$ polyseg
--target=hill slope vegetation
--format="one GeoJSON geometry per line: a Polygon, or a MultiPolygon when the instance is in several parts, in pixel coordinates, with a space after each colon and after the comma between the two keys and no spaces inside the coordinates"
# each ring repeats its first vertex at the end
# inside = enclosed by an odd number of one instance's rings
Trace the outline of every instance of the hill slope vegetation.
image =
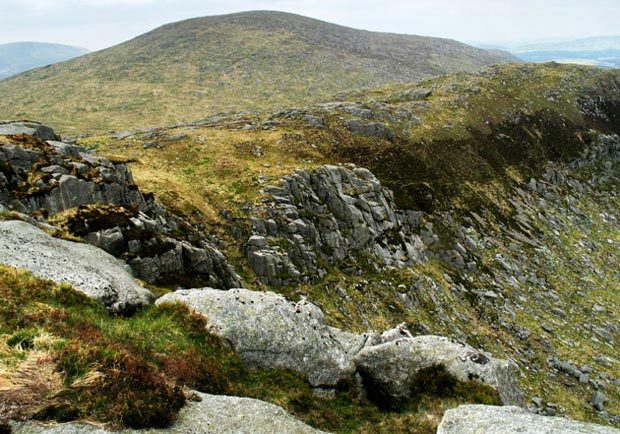
{"type": "MultiPolygon", "coordinates": [[[[620,158],[620,72],[592,68],[547,64],[491,66],[478,73],[459,73],[415,83],[404,83],[345,94],[337,101],[297,108],[211,116],[185,125],[81,137],[76,142],[108,157],[109,164],[129,164],[141,191],[153,194],[186,223],[168,235],[191,241],[196,235],[189,226],[205,232],[250,289],[284,294],[292,315],[302,314],[310,301],[322,309],[320,326],[338,327],[340,339],[354,339],[352,334],[392,328],[396,335],[444,335],[512,362],[531,413],[558,415],[614,426],[620,426],[619,294],[617,290],[620,236],[617,226],[620,158]]],[[[105,356],[125,355],[131,366],[151,366],[153,379],[166,375],[166,353],[188,359],[213,356],[223,364],[206,363],[214,380],[220,379],[224,391],[274,401],[312,425],[338,433],[397,432],[435,433],[443,411],[461,401],[493,402],[493,397],[447,383],[436,366],[412,383],[411,400],[396,408],[382,408],[391,390],[368,369],[361,351],[354,358],[371,403],[356,395],[348,383],[338,385],[331,400],[313,397],[304,379],[283,371],[246,371],[232,354],[203,332],[204,322],[180,307],[150,306],[123,321],[110,321],[105,314],[63,287],[59,288],[12,269],[0,268],[0,291],[10,303],[3,315],[25,331],[0,330],[6,359],[20,368],[24,350],[45,351],[54,361],[59,347],[70,362],[78,352],[78,374],[96,367],[109,377],[105,356]],[[62,347],[38,340],[50,334],[67,342],[72,318],[99,328],[62,347]],[[67,323],[48,321],[52,316],[35,314],[63,309],[67,323]],[[434,389],[446,391],[441,397],[429,397],[420,392],[434,389]],[[97,350],[112,341],[118,343],[102,356],[97,350]],[[46,291],[27,292],[30,287],[46,287],[46,291]],[[148,334],[148,348],[137,345],[148,334]]],[[[147,253],[148,240],[133,225],[128,207],[89,207],[54,215],[35,206],[36,198],[50,194],[74,176],[100,186],[111,173],[87,166],[92,157],[76,166],[66,158],[31,162],[28,173],[4,164],[6,207],[20,208],[56,226],[63,236],[99,242],[110,235],[144,259],[160,260],[174,255],[175,243],[160,243],[147,253]]],[[[67,404],[77,416],[126,424],[115,402],[130,394],[124,389],[96,408],[70,395],[67,404]]],[[[30,142],[29,136],[8,134],[4,139],[9,157],[30,142]]],[[[233,290],[230,297],[244,306],[227,311],[236,314],[266,307],[265,301],[251,303],[233,290]]],[[[220,297],[219,291],[180,290],[175,296],[220,297]]],[[[490,363],[489,357],[472,353],[460,358],[485,367],[490,363]]],[[[178,375],[168,386],[192,385],[202,379],[178,375]]],[[[250,352],[254,353],[274,339],[252,339],[250,352]]],[[[205,315],[212,326],[224,318],[214,310],[205,315]]],[[[155,389],[144,398],[147,407],[162,394],[155,389]]],[[[389,368],[398,371],[402,358],[389,359],[389,368]]],[[[121,259],[127,257],[108,242],[107,249],[121,259]]],[[[126,376],[130,393],[140,378],[126,376]]],[[[239,340],[229,334],[234,349],[243,354],[239,340]]],[[[98,382],[91,382],[86,391],[96,395],[98,382]]],[[[157,285],[177,287],[179,282],[156,281],[157,285]]],[[[245,316],[256,330],[255,313],[245,316]]],[[[69,376],[64,383],[85,384],[69,376]]],[[[210,329],[223,336],[225,326],[210,329]]],[[[239,316],[225,315],[239,326],[239,316]]],[[[42,149],[52,145],[37,141],[42,149]]],[[[46,415],[58,419],[62,412],[46,415]]]]}
{"type": "Polygon", "coordinates": [[[361,31],[295,15],[275,12],[249,12],[222,16],[199,18],[166,25],[120,45],[62,64],[29,72],[0,83],[0,91],[4,95],[0,108],[5,117],[41,119],[63,132],[73,132],[132,129],[189,121],[220,111],[247,110],[292,105],[325,99],[338,92],[396,82],[408,81],[459,70],[473,70],[484,65],[507,62],[507,57],[468,46],[451,40],[361,31]]]}
{"type": "MultiPolygon", "coordinates": [[[[616,263],[620,264],[615,246],[620,240],[613,215],[617,212],[617,171],[620,94],[619,72],[549,64],[493,66],[478,74],[461,73],[414,84],[401,84],[343,96],[341,101],[295,109],[210,117],[190,125],[136,132],[122,136],[93,136],[81,142],[100,151],[139,159],[132,166],[137,183],[186,215],[193,216],[224,240],[226,253],[250,287],[276,289],[294,299],[304,296],[321,307],[333,325],[358,332],[404,322],[415,332],[447,335],[515,361],[522,370],[521,382],[534,410],[544,414],[564,413],[574,418],[618,424],[615,369],[618,358],[614,348],[619,328],[613,317],[620,302],[614,289],[616,263]],[[374,183],[354,166],[369,168],[383,184],[392,188],[403,224],[391,225],[390,217],[378,215],[377,222],[389,230],[369,230],[378,242],[359,248],[362,220],[348,219],[348,207],[319,201],[331,179],[345,203],[360,203],[370,198],[365,182],[374,183]],[[336,215],[332,229],[314,229],[327,235],[323,243],[313,244],[313,228],[321,228],[336,215]],[[609,400],[604,412],[590,403],[599,388],[609,400]],[[274,273],[256,261],[256,250],[263,258],[273,254],[274,273]],[[333,178],[324,178],[326,164],[340,165],[333,178]],[[319,199],[315,206],[305,198],[310,185],[319,199]],[[360,184],[347,168],[367,180],[360,184]],[[389,249],[403,254],[390,256],[389,249]]],[[[365,202],[369,210],[377,204],[365,202]]]]}

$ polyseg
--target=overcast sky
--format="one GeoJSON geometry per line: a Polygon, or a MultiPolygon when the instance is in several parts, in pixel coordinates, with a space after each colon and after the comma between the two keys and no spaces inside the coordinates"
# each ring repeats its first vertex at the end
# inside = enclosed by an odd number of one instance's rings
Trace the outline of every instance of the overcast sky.
{"type": "Polygon", "coordinates": [[[360,29],[452,38],[469,43],[508,43],[555,39],[570,39],[590,36],[619,35],[620,0],[378,0],[108,0],[0,0],[0,43],[23,41],[53,42],[79,46],[93,50],[105,48],[132,38],[163,24],[189,18],[251,10],[276,10],[292,12],[360,29]]]}

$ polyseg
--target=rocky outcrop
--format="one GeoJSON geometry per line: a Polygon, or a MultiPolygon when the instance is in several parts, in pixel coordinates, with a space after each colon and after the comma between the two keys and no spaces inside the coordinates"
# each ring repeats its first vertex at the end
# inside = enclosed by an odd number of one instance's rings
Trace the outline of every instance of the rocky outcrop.
{"type": "Polygon", "coordinates": [[[345,122],[345,126],[352,132],[363,135],[376,137],[383,138],[390,140],[394,138],[393,132],[388,128],[386,124],[378,122],[365,122],[360,119],[352,119],[345,122]]]}
{"type": "Polygon", "coordinates": [[[437,434],[506,434],[510,433],[531,434],[620,434],[620,430],[610,427],[575,421],[560,417],[548,417],[533,414],[521,408],[510,406],[499,407],[479,405],[464,405],[455,409],[447,410],[438,428],[437,434]]]}
{"type": "Polygon", "coordinates": [[[13,434],[142,434],[186,434],[190,433],[213,434],[320,434],[324,432],[311,427],[297,420],[280,407],[254,399],[211,395],[195,392],[191,392],[195,399],[188,402],[178,415],[177,420],[172,426],[164,429],[153,429],[109,431],[101,427],[80,423],[72,423],[49,426],[44,426],[30,423],[12,424],[13,434]]]}
{"type": "Polygon", "coordinates": [[[457,379],[464,382],[475,380],[483,383],[498,391],[503,402],[507,404],[521,404],[522,399],[513,364],[441,337],[433,336],[412,337],[403,324],[380,335],[373,332],[361,336],[327,326],[322,311],[314,305],[304,300],[294,303],[275,293],[235,289],[225,291],[205,289],[179,290],[161,297],[156,303],[169,303],[180,302],[208,318],[210,330],[228,343],[248,367],[265,369],[289,368],[306,375],[311,386],[327,388],[333,387],[341,380],[352,379],[355,372],[359,373],[368,394],[385,401],[399,401],[411,397],[414,378],[419,371],[426,368],[440,366],[457,379]]]}
{"type": "Polygon", "coordinates": [[[396,339],[380,339],[378,343],[366,346],[355,356],[355,363],[366,387],[373,390],[378,395],[387,400],[403,400],[411,397],[416,375],[423,369],[434,367],[441,367],[458,380],[465,382],[475,380],[487,385],[498,391],[503,404],[522,405],[523,399],[521,390],[516,379],[517,372],[516,365],[505,360],[496,359],[467,345],[454,342],[447,338],[436,336],[399,337],[395,335],[396,339]]]}
{"type": "Polygon", "coordinates": [[[322,310],[307,301],[290,302],[281,295],[269,292],[259,292],[242,289],[232,289],[227,291],[205,288],[203,289],[180,290],[159,298],[156,303],[181,302],[208,318],[210,330],[228,342],[244,363],[251,368],[273,369],[278,368],[290,368],[307,376],[311,385],[317,387],[322,386],[333,387],[341,380],[352,376],[354,369],[351,357],[332,331],[326,324],[322,310]]]}
{"type": "MultiPolygon", "coordinates": [[[[30,123],[28,128],[11,123],[5,129],[5,138],[0,137],[0,205],[6,209],[43,218],[69,210],[59,223],[73,234],[129,263],[137,277],[152,283],[179,277],[198,280],[202,283],[222,288],[243,286],[241,280],[224,256],[205,235],[170,213],[150,195],[143,195],[137,187],[127,164],[92,155],[83,147],[52,140],[44,141],[28,134],[51,129],[40,124],[30,123]]],[[[47,138],[53,135],[40,133],[47,138]]]]}
{"type": "Polygon", "coordinates": [[[400,267],[413,264],[420,259],[422,243],[411,229],[419,223],[419,215],[413,212],[399,212],[395,206],[392,193],[383,187],[372,173],[362,168],[347,168],[339,166],[325,166],[313,171],[299,170],[281,180],[281,187],[269,186],[264,189],[265,196],[264,205],[256,214],[267,214],[266,218],[251,218],[253,234],[246,242],[245,251],[250,264],[262,281],[274,285],[280,285],[299,280],[313,280],[327,273],[320,263],[341,264],[346,260],[346,267],[359,267],[356,257],[370,255],[379,264],[400,267]]]}
{"type": "Polygon", "coordinates": [[[112,313],[126,312],[150,302],[152,295],[148,290],[137,285],[124,264],[102,250],[92,246],[54,238],[37,228],[27,223],[19,221],[0,221],[0,264],[26,269],[39,277],[59,282],[71,284],[75,289],[100,302],[112,313]]]}
{"type": "Polygon", "coordinates": [[[25,134],[45,140],[62,140],[51,128],[37,122],[27,121],[16,121],[6,120],[4,121],[0,121],[0,135],[17,134],[25,134]]]}

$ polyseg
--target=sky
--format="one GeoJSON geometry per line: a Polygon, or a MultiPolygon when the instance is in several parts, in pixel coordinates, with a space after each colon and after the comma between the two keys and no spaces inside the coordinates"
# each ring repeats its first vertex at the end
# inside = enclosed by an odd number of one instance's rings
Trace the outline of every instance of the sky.
{"type": "Polygon", "coordinates": [[[620,0],[343,0],[0,0],[0,44],[21,41],[53,42],[83,47],[92,50],[99,50],[125,41],[167,23],[202,16],[216,15],[251,10],[277,10],[295,13],[359,29],[451,38],[467,43],[512,46],[525,43],[555,40],[569,40],[583,37],[619,35],[620,0]]]}

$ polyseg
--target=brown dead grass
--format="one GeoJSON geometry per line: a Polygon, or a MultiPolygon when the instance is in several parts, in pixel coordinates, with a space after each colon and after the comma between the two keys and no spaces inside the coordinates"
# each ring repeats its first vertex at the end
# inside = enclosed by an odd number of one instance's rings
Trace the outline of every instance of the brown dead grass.
{"type": "Polygon", "coordinates": [[[10,420],[19,420],[32,417],[59,402],[58,395],[65,390],[61,374],[57,370],[56,363],[48,351],[27,351],[23,360],[13,367],[0,367],[0,406],[3,410],[0,416],[0,423],[10,420]]]}

